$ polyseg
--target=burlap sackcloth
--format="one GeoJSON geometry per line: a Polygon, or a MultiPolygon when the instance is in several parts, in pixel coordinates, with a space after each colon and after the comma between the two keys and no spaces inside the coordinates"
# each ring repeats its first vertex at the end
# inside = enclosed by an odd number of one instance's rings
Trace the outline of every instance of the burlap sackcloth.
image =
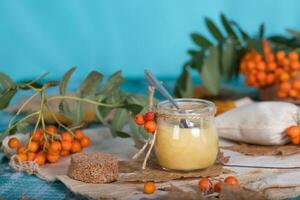
{"type": "MultiPolygon", "coordinates": [[[[288,156],[247,156],[240,153],[227,150],[222,150],[226,156],[230,156],[230,160],[226,164],[229,169],[235,172],[242,185],[250,189],[258,191],[263,191],[264,195],[269,199],[284,199],[292,197],[300,196],[300,153],[288,156]],[[266,167],[265,169],[260,167],[266,167]]],[[[143,183],[121,183],[99,184],[89,184],[74,180],[66,176],[70,158],[62,158],[57,164],[47,164],[41,167],[34,165],[29,167],[29,169],[18,169],[21,171],[26,171],[48,181],[53,181],[58,180],[65,184],[72,192],[95,199],[103,198],[116,199],[139,199],[145,197],[143,193],[143,183]]],[[[130,159],[137,150],[132,139],[112,138],[107,128],[85,129],[86,134],[92,138],[92,146],[86,151],[99,151],[108,152],[118,156],[120,160],[130,159]]],[[[181,189],[189,191],[190,187],[195,187],[199,179],[189,179],[185,180],[175,180],[156,184],[158,189],[163,189],[172,185],[179,186],[181,189]]],[[[232,143],[221,139],[220,146],[232,145],[232,143]]],[[[156,197],[166,192],[159,190],[156,193],[147,197],[156,197]]],[[[10,163],[14,168],[18,170],[15,165],[13,158],[10,163]]]]}

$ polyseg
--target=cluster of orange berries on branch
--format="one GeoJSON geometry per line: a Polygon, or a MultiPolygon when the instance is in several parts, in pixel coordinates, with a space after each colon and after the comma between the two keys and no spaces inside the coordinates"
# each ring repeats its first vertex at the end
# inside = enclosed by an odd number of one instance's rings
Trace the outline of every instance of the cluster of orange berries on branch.
{"type": "Polygon", "coordinates": [[[257,51],[253,50],[248,51],[241,59],[240,66],[240,71],[245,77],[245,81],[247,85],[258,88],[263,88],[277,84],[279,85],[277,92],[277,96],[281,98],[287,98],[300,99],[300,81],[297,80],[297,76],[300,70],[299,53],[294,51],[292,51],[286,54],[284,51],[278,51],[273,53],[269,45],[268,41],[264,40],[263,45],[264,55],[259,54],[257,51]]]}
{"type": "Polygon", "coordinates": [[[17,158],[20,162],[31,161],[35,161],[38,165],[42,165],[46,163],[54,163],[59,161],[60,157],[66,156],[70,154],[75,153],[81,152],[83,148],[89,147],[91,142],[89,137],[85,135],[83,131],[79,130],[74,131],[74,133],[70,133],[65,131],[60,132],[55,126],[51,125],[46,127],[44,133],[42,129],[38,129],[30,135],[28,142],[26,146],[21,146],[19,140],[15,137],[10,138],[8,142],[8,147],[16,149],[16,154],[17,158]]]}
{"type": "Polygon", "coordinates": [[[240,185],[240,184],[236,177],[232,176],[229,176],[224,179],[224,182],[220,181],[214,183],[208,178],[203,178],[198,182],[198,186],[199,190],[205,194],[209,194],[210,193],[215,192],[219,193],[221,190],[222,184],[234,185],[236,186],[240,185]]]}
{"type": "Polygon", "coordinates": [[[144,126],[145,131],[149,133],[154,134],[157,128],[157,123],[156,125],[155,119],[156,117],[154,112],[147,112],[147,113],[143,115],[141,114],[136,115],[135,118],[135,122],[137,125],[144,126]]]}

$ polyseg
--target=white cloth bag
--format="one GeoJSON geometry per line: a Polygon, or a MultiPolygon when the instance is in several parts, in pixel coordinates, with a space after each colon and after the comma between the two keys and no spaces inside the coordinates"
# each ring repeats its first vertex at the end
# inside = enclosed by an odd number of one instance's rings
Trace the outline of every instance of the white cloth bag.
{"type": "Polygon", "coordinates": [[[283,102],[266,102],[254,103],[236,108],[222,114],[216,117],[216,124],[218,131],[219,136],[226,139],[253,144],[264,145],[282,145],[287,143],[290,141],[288,136],[286,135],[285,131],[289,126],[297,124],[297,117],[300,112],[300,108],[291,103],[283,102]]]}

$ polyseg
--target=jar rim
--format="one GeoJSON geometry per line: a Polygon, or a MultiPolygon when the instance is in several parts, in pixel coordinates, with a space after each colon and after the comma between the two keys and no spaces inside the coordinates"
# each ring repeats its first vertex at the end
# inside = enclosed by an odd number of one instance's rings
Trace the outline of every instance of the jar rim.
{"type": "Polygon", "coordinates": [[[216,108],[214,103],[208,100],[193,98],[177,98],[173,99],[181,106],[182,104],[187,104],[191,103],[194,104],[194,107],[190,107],[189,109],[183,108],[181,107],[181,110],[185,112],[178,112],[174,107],[169,100],[162,101],[157,104],[157,112],[160,114],[171,115],[175,115],[179,117],[199,116],[204,115],[214,115],[216,112],[216,108]]]}

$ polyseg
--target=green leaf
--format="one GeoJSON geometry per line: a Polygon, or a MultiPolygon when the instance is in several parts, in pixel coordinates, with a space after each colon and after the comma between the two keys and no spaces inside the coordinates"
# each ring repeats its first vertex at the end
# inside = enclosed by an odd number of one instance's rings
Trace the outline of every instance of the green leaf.
{"type": "MultiPolygon", "coordinates": [[[[59,89],[60,95],[65,96],[66,94],[67,86],[70,78],[76,69],[76,67],[73,67],[65,73],[61,81],[60,82],[59,89]]],[[[59,105],[59,109],[63,115],[64,114],[66,117],[70,118],[70,115],[72,115],[68,104],[65,100],[61,100],[60,104],[59,105]]]]}
{"type": "Polygon", "coordinates": [[[201,77],[203,81],[204,85],[212,95],[218,95],[218,94],[220,90],[220,82],[221,84],[220,76],[219,59],[219,54],[218,47],[211,47],[209,50],[209,55],[204,59],[204,63],[201,72],[201,77]]]}
{"type": "Polygon", "coordinates": [[[210,32],[219,42],[224,40],[225,39],[221,32],[211,19],[207,18],[205,18],[205,21],[206,25],[210,32]]]}
{"type": "Polygon", "coordinates": [[[144,126],[139,126],[135,123],[134,118],[131,118],[129,122],[130,133],[131,133],[130,135],[135,139],[147,139],[149,138],[149,134],[145,132],[144,128],[142,127],[144,126]]]}
{"type": "Polygon", "coordinates": [[[236,27],[239,31],[242,36],[242,37],[244,41],[249,39],[250,37],[241,27],[239,24],[233,21],[230,23],[233,24],[235,27],[236,25],[236,27]]]}
{"type": "Polygon", "coordinates": [[[264,23],[262,23],[259,28],[259,38],[262,39],[263,39],[264,35],[265,29],[264,23]]]}
{"type": "Polygon", "coordinates": [[[136,104],[126,104],[120,108],[124,108],[129,111],[130,111],[135,114],[136,114],[140,113],[143,109],[143,106],[136,104]]]}
{"type": "Polygon", "coordinates": [[[201,47],[206,48],[210,47],[211,45],[212,47],[212,43],[210,41],[200,34],[194,33],[192,33],[191,36],[192,40],[198,45],[201,47]]]}
{"type": "Polygon", "coordinates": [[[125,125],[129,120],[130,116],[129,112],[125,109],[117,109],[116,113],[115,113],[113,118],[111,122],[111,129],[114,130],[113,133],[113,136],[117,136],[118,135],[114,135],[115,132],[116,134],[116,131],[122,131],[125,125]]]}
{"type": "Polygon", "coordinates": [[[68,84],[68,82],[70,78],[76,69],[76,67],[73,67],[65,73],[61,81],[60,80],[59,90],[61,95],[65,95],[66,93],[66,88],[68,84]]]}
{"type": "Polygon", "coordinates": [[[298,39],[300,39],[300,32],[292,29],[286,29],[287,32],[293,36],[298,39]]]}
{"type": "Polygon", "coordinates": [[[221,55],[222,69],[222,74],[224,77],[225,81],[229,81],[232,77],[234,75],[235,69],[238,66],[237,61],[238,60],[236,51],[235,50],[235,45],[234,41],[229,38],[230,39],[227,39],[222,47],[221,55]]]}
{"type": "Polygon", "coordinates": [[[238,37],[231,26],[231,25],[226,17],[222,12],[220,16],[221,20],[222,24],[223,24],[224,28],[228,34],[228,35],[237,40],[238,40],[238,37]]]}
{"type": "Polygon", "coordinates": [[[122,131],[116,131],[112,130],[113,135],[119,137],[124,138],[128,138],[132,136],[127,133],[122,131]]]}
{"type": "Polygon", "coordinates": [[[0,110],[5,109],[9,104],[12,98],[13,98],[17,91],[16,88],[10,88],[12,89],[8,89],[8,90],[1,93],[0,96],[0,110]]]}
{"type": "Polygon", "coordinates": [[[105,95],[110,93],[110,92],[119,88],[120,86],[124,81],[124,79],[121,73],[121,71],[117,71],[117,72],[111,75],[103,88],[102,87],[101,93],[105,95]]]}
{"type": "Polygon", "coordinates": [[[79,94],[80,92],[81,97],[85,97],[90,96],[95,94],[97,87],[101,81],[103,77],[104,76],[100,73],[96,71],[93,71],[89,73],[89,74],[83,82],[80,87],[79,94]]]}
{"type": "Polygon", "coordinates": [[[262,45],[262,41],[259,39],[248,39],[247,38],[246,43],[249,49],[253,49],[255,50],[262,55],[264,55],[263,47],[262,45]]]}
{"type": "Polygon", "coordinates": [[[10,77],[5,74],[1,72],[0,73],[0,110],[6,108],[9,104],[11,100],[14,96],[17,91],[17,89],[16,85],[12,80],[10,77]]]}
{"type": "Polygon", "coordinates": [[[183,68],[182,72],[178,79],[176,81],[174,93],[176,97],[183,97],[188,98],[193,97],[194,94],[193,89],[194,89],[192,80],[191,76],[188,71],[187,68],[189,66],[185,65],[183,68]]]}

